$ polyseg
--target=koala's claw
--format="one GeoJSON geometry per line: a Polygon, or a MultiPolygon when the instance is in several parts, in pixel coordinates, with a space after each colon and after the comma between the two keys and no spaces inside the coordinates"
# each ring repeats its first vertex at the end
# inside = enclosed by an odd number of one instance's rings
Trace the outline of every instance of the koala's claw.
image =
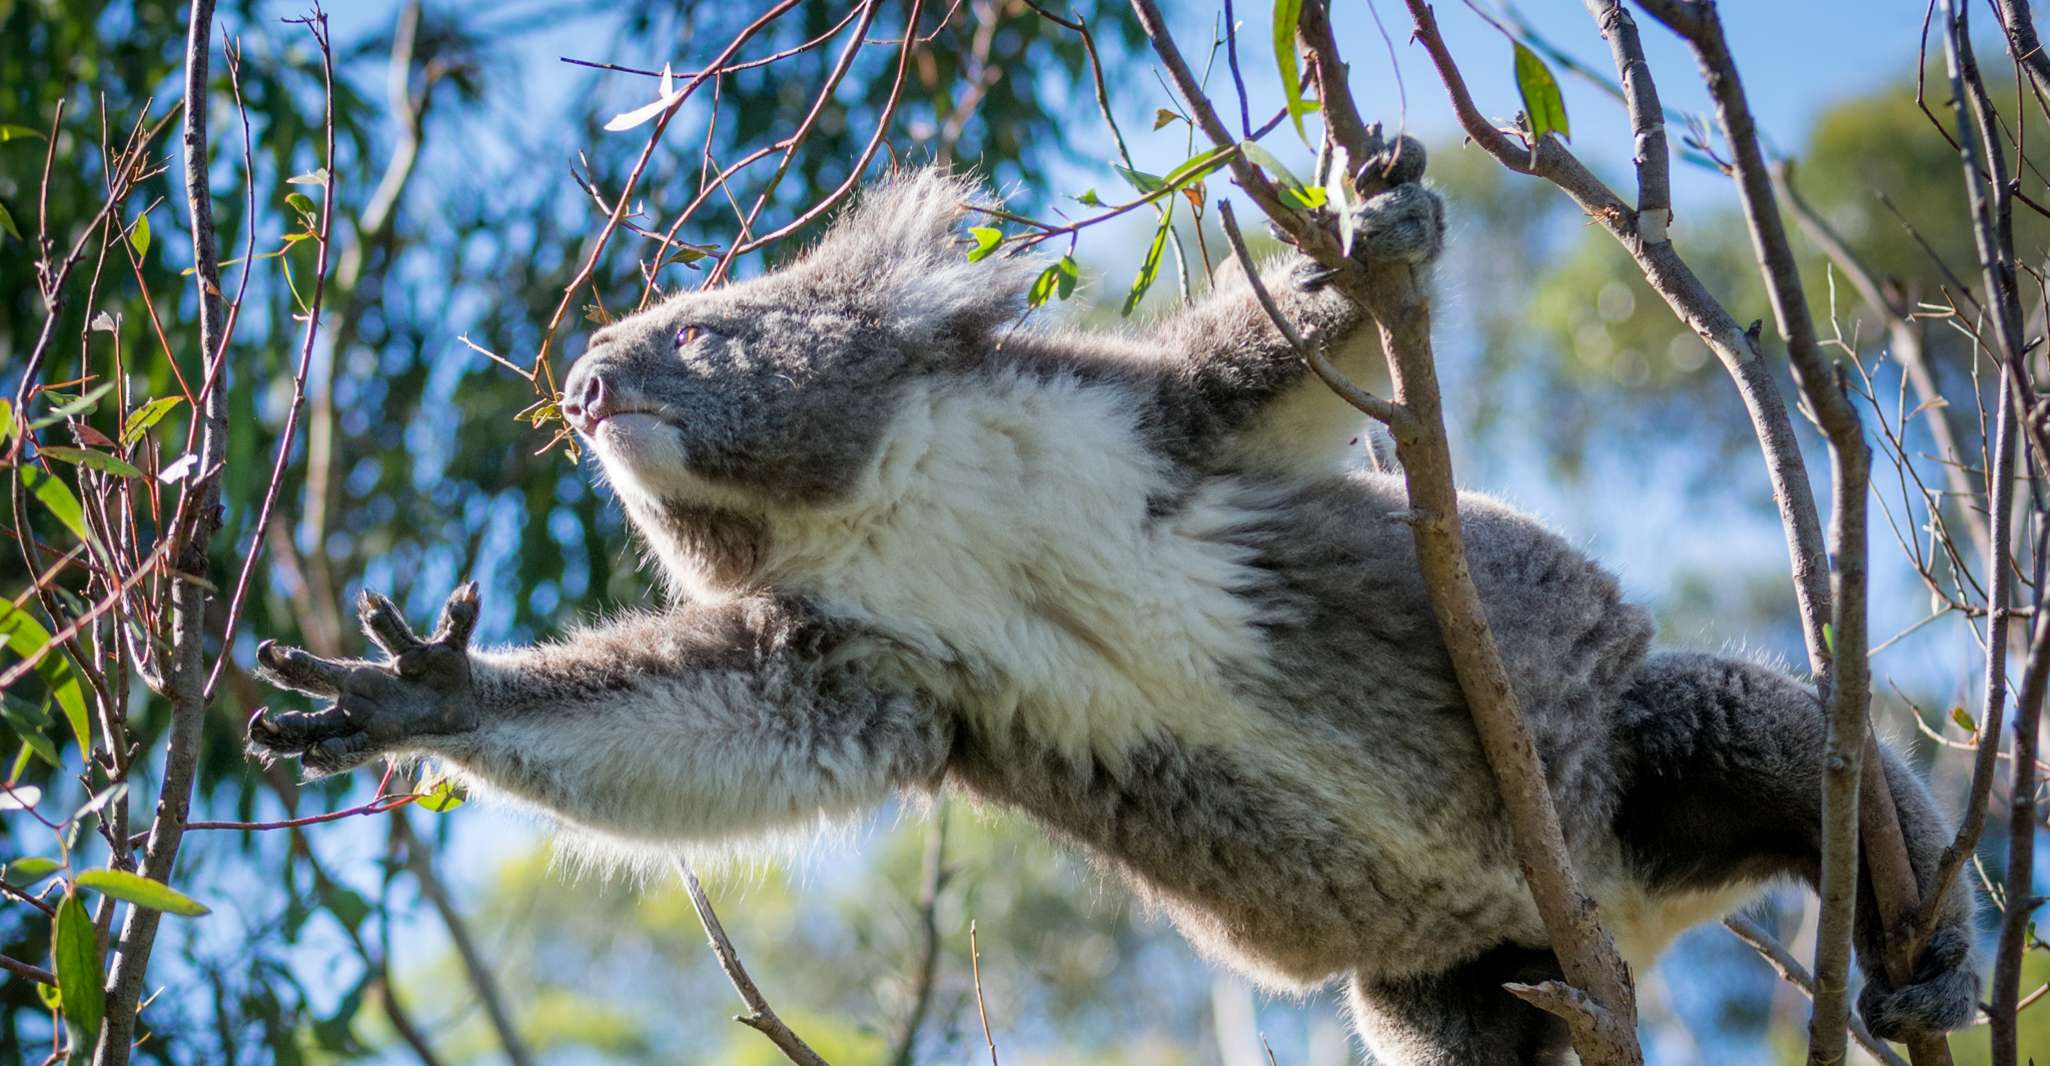
{"type": "Polygon", "coordinates": [[[365,633],[384,654],[384,662],[329,659],[267,640],[258,649],[258,675],[278,687],[334,700],[333,705],[315,712],[256,712],[247,726],[248,750],[261,759],[298,758],[310,775],[317,777],[350,769],[422,736],[462,732],[474,726],[476,715],[468,697],[471,678],[468,644],[477,619],[479,600],[475,584],[464,584],[445,603],[433,638],[423,639],[408,626],[396,606],[386,597],[367,591],[359,598],[358,615],[365,633]]]}
{"type": "Polygon", "coordinates": [[[1902,1041],[1915,1036],[1939,1034],[1968,1026],[1977,1012],[1980,978],[1971,958],[1969,938],[1960,930],[1946,927],[1932,936],[1924,951],[1911,984],[1892,986],[1881,972],[1872,974],[1858,997],[1858,1011],[1873,1033],[1884,1039],[1902,1041]]]}
{"type": "Polygon", "coordinates": [[[364,664],[324,659],[297,648],[280,645],[267,639],[258,646],[258,677],[277,687],[314,696],[331,697],[338,695],[351,668],[364,664]]]}

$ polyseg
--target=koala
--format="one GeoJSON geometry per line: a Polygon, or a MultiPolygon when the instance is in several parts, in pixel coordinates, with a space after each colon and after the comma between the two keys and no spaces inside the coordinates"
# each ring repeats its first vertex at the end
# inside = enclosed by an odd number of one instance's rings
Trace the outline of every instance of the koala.
{"type": "MultiPolygon", "coordinates": [[[[423,638],[386,598],[366,592],[359,614],[377,658],[336,661],[266,642],[259,668],[273,684],[330,701],[315,712],[258,712],[247,727],[251,751],[324,776],[380,758],[433,758],[480,792],[543,812],[573,837],[648,856],[802,831],[901,795],[959,794],[1026,814],[1167,916],[1205,956],[1278,990],[1347,981],[1358,1034],[1380,1063],[1491,1066],[1569,1061],[1564,1026],[1502,990],[1502,984],[1560,977],[1422,582],[1399,477],[1359,470],[1361,418],[1311,374],[1259,306],[1244,272],[1223,272],[1204,298],[1126,333],[1019,325],[1038,262],[999,254],[971,264],[959,230],[975,181],[924,168],[875,184],[800,261],[754,279],[676,297],[598,331],[566,377],[564,409],[666,583],[665,605],[522,649],[472,647],[480,599],[466,584],[423,638]]],[[[1530,516],[1471,491],[1459,503],[1472,574],[1543,763],[1573,859],[1630,963],[1643,968],[1683,929],[1736,908],[1772,881],[1817,878],[1825,713],[1809,683],[1740,658],[1651,648],[1654,627],[1608,572],[1530,516]]],[[[1969,892],[1954,890],[1912,984],[1888,982],[1868,887],[1859,907],[1864,1019],[1887,1038],[1947,1031],[1970,1021],[1978,989],[1969,892]]],[[[1281,311],[1344,372],[1364,380],[1379,356],[1373,323],[1299,253],[1259,268],[1281,311]]],[[[1422,149],[1408,142],[1396,186],[1360,207],[1353,254],[1428,270],[1444,239],[1441,201],[1421,184],[1422,149]]],[[[1917,873],[1932,874],[1951,827],[1913,771],[1891,750],[1883,760],[1917,873]]]]}

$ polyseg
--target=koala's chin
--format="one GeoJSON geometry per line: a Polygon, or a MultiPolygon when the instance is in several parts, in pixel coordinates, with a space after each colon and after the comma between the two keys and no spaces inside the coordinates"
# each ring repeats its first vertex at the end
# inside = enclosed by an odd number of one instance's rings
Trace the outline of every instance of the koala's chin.
{"type": "Polygon", "coordinates": [[[679,430],[659,416],[647,413],[626,413],[607,417],[585,437],[614,483],[631,480],[660,495],[684,488],[682,484],[671,484],[688,477],[687,452],[679,430]]]}

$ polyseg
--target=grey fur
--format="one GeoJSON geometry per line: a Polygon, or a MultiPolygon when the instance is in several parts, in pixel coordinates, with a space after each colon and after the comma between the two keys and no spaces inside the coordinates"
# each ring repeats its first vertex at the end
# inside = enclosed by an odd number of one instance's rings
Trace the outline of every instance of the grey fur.
{"type": "MultiPolygon", "coordinates": [[[[1300,365],[1238,278],[1140,332],[1116,335],[1013,329],[1035,263],[998,257],[971,265],[953,231],[973,184],[928,170],[872,191],[801,264],[712,294],[689,294],[600,332],[566,385],[593,402],[585,426],[631,518],[673,584],[675,604],[528,650],[468,651],[463,594],[434,640],[415,638],[383,599],[365,600],[364,623],[387,662],[330,662],[267,646],[266,674],[287,687],[340,698],[324,712],[258,716],[251,748],[329,773],[383,755],[432,755],[479,787],[546,811],[584,837],[644,851],[744,838],[862,809],[893,792],[950,788],[1027,813],[1136,889],[1210,955],[1276,987],[1307,987],[1347,974],[1362,1035],[1385,1063],[1549,1063],[1561,1048],[1556,1025],[1500,991],[1500,983],[1556,971],[1417,570],[1398,478],[1343,472],[1358,457],[1359,421],[1300,365]]],[[[1544,762],[1575,860],[1613,919],[1668,933],[1697,896],[1815,872],[1822,714],[1809,687],[1782,674],[1719,656],[1648,652],[1653,627],[1606,571],[1531,518],[1469,493],[1461,504],[1472,572],[1544,762]]],[[[1916,984],[1894,989],[1873,971],[1860,1008],[1882,1034],[1939,1031],[1965,1022],[1976,994],[1969,893],[1956,891],[1916,984]]],[[[1365,373],[1375,349],[1363,315],[1298,258],[1262,271],[1287,315],[1349,373],[1365,373]]],[[[1426,267],[1443,239],[1442,207],[1420,185],[1420,148],[1395,189],[1362,208],[1357,252],[1426,267]]],[[[1917,869],[1927,875],[1949,832],[1918,780],[1891,754],[1886,765],[1917,869]]]]}

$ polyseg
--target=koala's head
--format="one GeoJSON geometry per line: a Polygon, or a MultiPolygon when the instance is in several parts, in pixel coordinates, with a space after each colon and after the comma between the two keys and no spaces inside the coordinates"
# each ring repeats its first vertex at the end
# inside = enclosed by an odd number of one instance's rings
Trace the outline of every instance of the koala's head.
{"type": "Polygon", "coordinates": [[[644,531],[659,539],[649,524],[708,515],[759,530],[792,513],[844,504],[866,484],[903,397],[919,384],[985,353],[988,337],[1016,316],[1036,265],[1000,255],[970,264],[958,230],[967,202],[982,198],[974,181],[930,169],[904,172],[870,188],[807,256],[783,270],[716,290],[686,293],[599,330],[565,381],[563,408],[644,531]]]}

